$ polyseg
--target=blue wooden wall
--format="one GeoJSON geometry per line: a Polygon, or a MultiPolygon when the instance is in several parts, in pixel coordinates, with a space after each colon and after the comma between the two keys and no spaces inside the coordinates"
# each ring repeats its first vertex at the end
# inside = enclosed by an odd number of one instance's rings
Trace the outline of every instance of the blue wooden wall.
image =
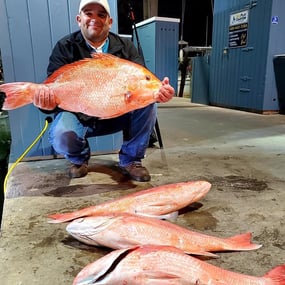
{"type": "Polygon", "coordinates": [[[279,111],[279,105],[273,65],[273,59],[276,54],[284,53],[285,49],[285,39],[284,35],[285,27],[285,0],[215,0],[214,13],[213,38],[213,44],[210,63],[210,90],[209,88],[210,103],[214,105],[235,108],[264,113],[268,111],[279,111]],[[245,9],[249,11],[249,15],[247,45],[243,47],[229,48],[229,22],[231,14],[245,9]],[[277,23],[272,20],[277,18],[277,23]]]}
{"type": "MultiPolygon", "coordinates": [[[[78,29],[75,18],[77,14],[80,0],[0,0],[0,46],[4,71],[4,78],[6,83],[17,81],[27,81],[40,83],[45,79],[49,56],[53,47],[58,40],[65,35],[78,29]]],[[[45,123],[45,119],[46,115],[42,113],[33,105],[29,105],[9,112],[9,117],[12,141],[10,157],[10,161],[14,161],[20,156],[39,134],[45,123]]],[[[122,139],[120,133],[112,135],[95,138],[91,138],[90,143],[92,152],[107,152],[119,149],[122,139]]],[[[47,132],[38,144],[29,152],[27,156],[44,156],[52,154],[52,149],[47,140],[47,132]]],[[[113,33],[118,31],[117,20],[117,0],[109,0],[111,12],[114,22],[112,29],[113,33]]]]}
{"type": "MultiPolygon", "coordinates": [[[[179,19],[171,18],[153,17],[137,24],[137,28],[138,36],[144,56],[145,62],[146,67],[162,80],[165,76],[169,77],[170,83],[174,88],[177,92],[178,72],[178,50],[179,28],[179,19]]],[[[136,39],[135,34],[133,39],[136,39]]]]}
{"type": "Polygon", "coordinates": [[[193,73],[192,71],[191,90],[191,102],[194,103],[204,104],[208,105],[209,103],[209,82],[210,60],[210,56],[208,55],[203,55],[205,56],[200,56],[192,57],[191,59],[192,63],[192,67],[193,73]]]}

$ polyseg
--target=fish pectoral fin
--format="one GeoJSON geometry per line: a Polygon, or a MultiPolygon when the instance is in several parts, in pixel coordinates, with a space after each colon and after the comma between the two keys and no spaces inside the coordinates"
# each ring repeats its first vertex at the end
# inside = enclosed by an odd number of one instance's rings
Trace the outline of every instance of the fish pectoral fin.
{"type": "Polygon", "coordinates": [[[96,277],[91,275],[85,278],[80,281],[78,281],[80,282],[75,284],[77,285],[83,285],[94,284],[95,280],[96,282],[96,277]]]}
{"type": "Polygon", "coordinates": [[[168,285],[181,284],[181,276],[180,276],[163,271],[152,270],[144,271],[144,273],[145,279],[149,282],[145,282],[144,284],[161,285],[168,285]],[[176,280],[177,282],[177,283],[175,282],[176,280]]]}
{"type": "Polygon", "coordinates": [[[117,248],[127,248],[137,246],[141,244],[141,242],[139,240],[133,239],[127,236],[123,236],[123,238],[122,236],[120,240],[116,239],[117,240],[113,242],[116,243],[117,248]]]}
{"type": "Polygon", "coordinates": [[[178,213],[179,215],[178,211],[174,211],[176,212],[171,212],[167,214],[161,215],[155,215],[151,214],[143,213],[136,212],[137,215],[148,217],[155,218],[162,220],[167,220],[173,222],[177,221],[178,213]]]}
{"type": "Polygon", "coordinates": [[[184,252],[190,255],[194,255],[197,256],[195,255],[201,256],[205,256],[215,258],[220,258],[220,256],[214,253],[209,252],[201,249],[202,250],[188,251],[188,250],[184,252]]]}
{"type": "Polygon", "coordinates": [[[132,96],[132,92],[131,91],[127,91],[124,95],[125,97],[125,101],[128,102],[131,100],[132,96]]]}

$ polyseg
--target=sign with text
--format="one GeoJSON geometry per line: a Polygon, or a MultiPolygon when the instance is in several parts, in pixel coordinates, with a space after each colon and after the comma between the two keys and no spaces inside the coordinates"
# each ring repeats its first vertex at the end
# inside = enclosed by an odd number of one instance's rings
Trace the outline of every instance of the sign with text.
{"type": "Polygon", "coordinates": [[[229,48],[243,47],[247,45],[248,27],[249,10],[244,10],[230,15],[229,32],[229,48]]]}

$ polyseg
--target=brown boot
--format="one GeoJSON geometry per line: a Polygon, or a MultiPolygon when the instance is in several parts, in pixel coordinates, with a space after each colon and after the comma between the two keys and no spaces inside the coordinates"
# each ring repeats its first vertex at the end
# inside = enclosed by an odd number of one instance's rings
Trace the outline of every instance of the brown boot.
{"type": "Polygon", "coordinates": [[[69,177],[72,178],[78,178],[86,176],[88,172],[88,166],[87,162],[84,162],[82,165],[72,164],[69,170],[69,177]]]}
{"type": "Polygon", "coordinates": [[[121,167],[121,168],[125,174],[126,174],[133,180],[141,182],[147,182],[151,180],[151,179],[150,175],[148,171],[145,167],[144,168],[140,162],[134,162],[125,167],[121,167]]]}

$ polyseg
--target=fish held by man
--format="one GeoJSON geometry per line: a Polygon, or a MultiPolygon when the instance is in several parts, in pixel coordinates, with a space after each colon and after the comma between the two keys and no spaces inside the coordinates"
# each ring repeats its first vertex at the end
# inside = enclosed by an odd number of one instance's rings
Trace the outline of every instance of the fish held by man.
{"type": "Polygon", "coordinates": [[[168,219],[170,214],[183,208],[203,198],[209,191],[212,184],[206,181],[201,181],[197,181],[179,182],[177,183],[162,185],[154,187],[144,190],[129,194],[119,198],[72,212],[66,213],[60,213],[49,215],[49,218],[54,219],[48,222],[55,223],[67,222],[82,217],[108,212],[126,212],[136,214],[168,219]]]}
{"type": "Polygon", "coordinates": [[[94,284],[107,285],[122,285],[126,284],[139,285],[143,284],[170,285],[261,285],[285,285],[285,264],[276,267],[261,277],[252,276],[226,270],[186,254],[182,251],[174,247],[164,246],[147,245],[125,249],[115,250],[83,268],[77,275],[73,281],[73,285],[94,284]]]}
{"type": "MultiPolygon", "coordinates": [[[[162,85],[159,79],[143,66],[132,62],[109,54],[95,53],[92,58],[82,60],[69,64],[63,66],[54,72],[43,84],[49,87],[54,93],[59,108],[73,112],[79,112],[91,116],[102,118],[113,118],[156,102],[156,95],[159,89],[162,85]]],[[[36,90],[41,84],[26,82],[16,82],[0,85],[0,91],[6,94],[2,110],[11,110],[33,103],[33,97],[36,90]]]]}
{"type": "Polygon", "coordinates": [[[137,245],[153,244],[154,245],[167,245],[179,248],[185,252],[184,253],[211,256],[217,256],[208,252],[229,251],[243,251],[259,249],[261,245],[251,243],[251,233],[247,233],[227,238],[221,238],[192,231],[173,223],[166,221],[153,218],[140,216],[128,213],[104,213],[106,214],[95,215],[77,219],[67,225],[66,229],[69,234],[78,240],[86,244],[91,245],[108,247],[114,249],[128,248],[137,245]]]}

